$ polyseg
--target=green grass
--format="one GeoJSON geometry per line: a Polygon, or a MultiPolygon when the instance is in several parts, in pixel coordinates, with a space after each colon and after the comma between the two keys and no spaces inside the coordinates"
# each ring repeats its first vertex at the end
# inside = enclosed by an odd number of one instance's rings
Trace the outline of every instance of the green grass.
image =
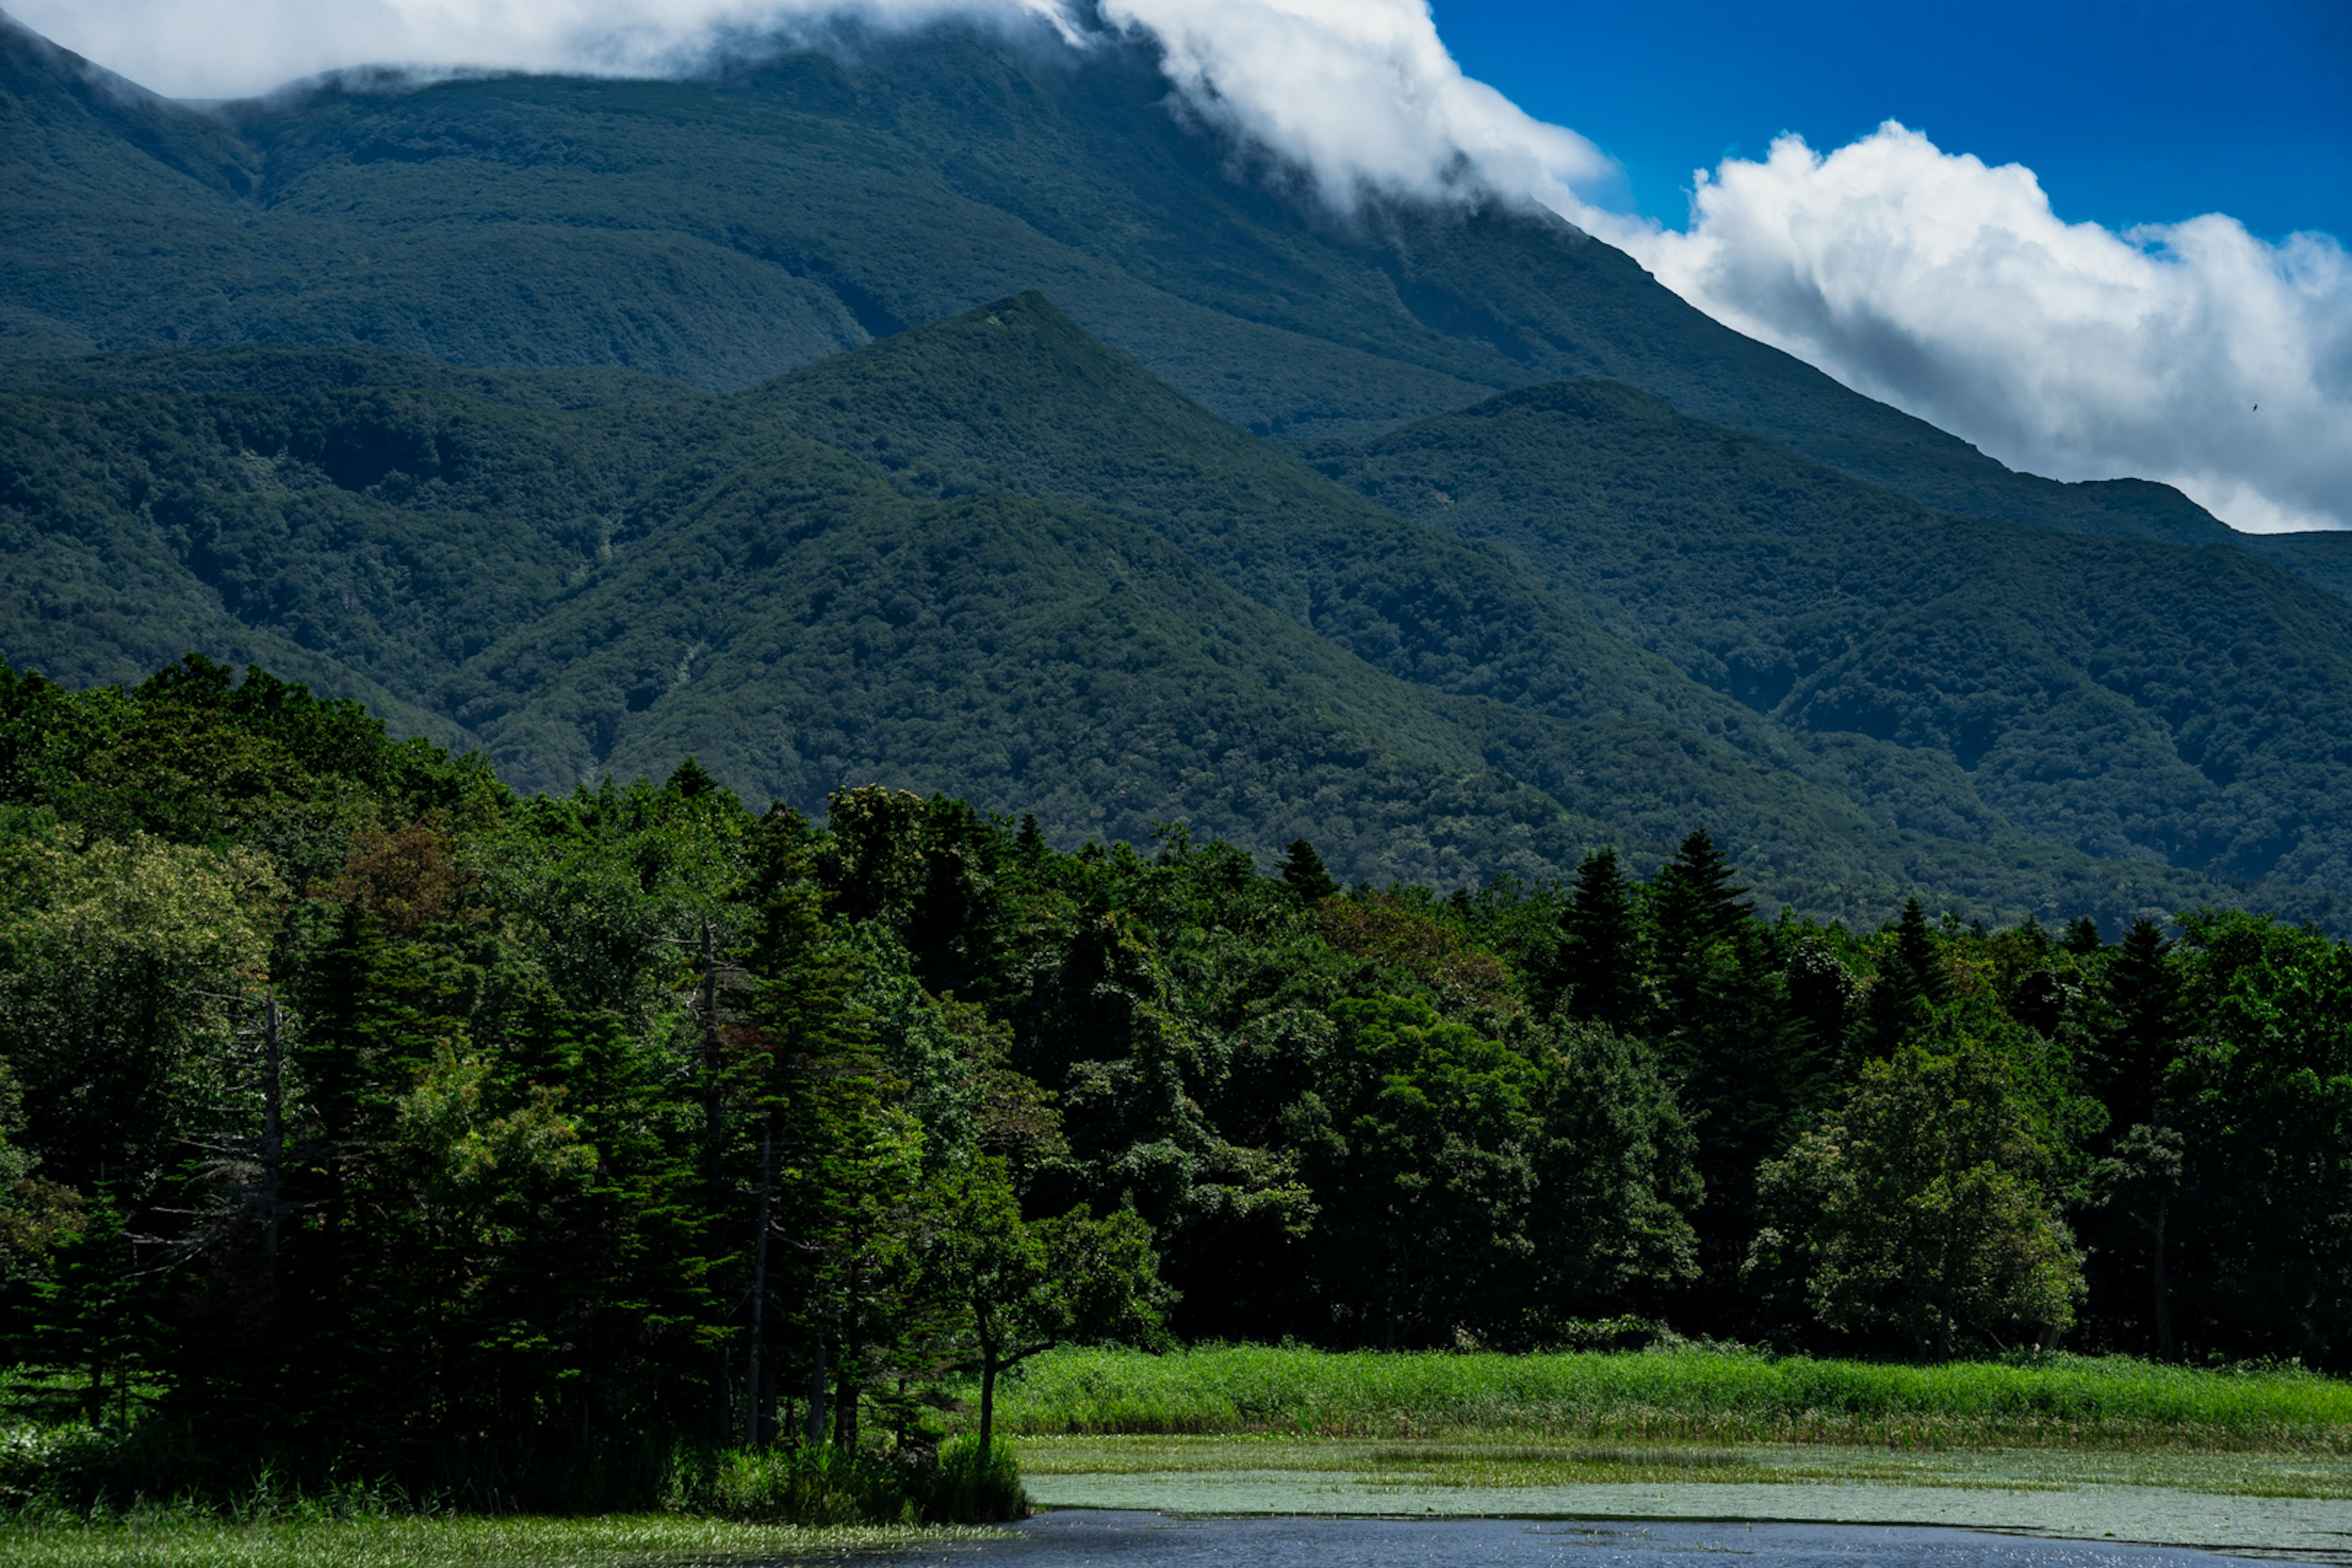
{"type": "Polygon", "coordinates": [[[1030,1435],[1265,1435],[1360,1438],[1510,1437],[1515,1435],[1607,1443],[1827,1444],[1928,1449],[2030,1447],[2352,1454],[2352,1384],[2295,1369],[2199,1371],[2123,1359],[2056,1355],[2028,1361],[1912,1366],[1691,1349],[1628,1353],[1495,1354],[1332,1352],[1236,1345],[1160,1356],[1105,1350],[1067,1351],[1041,1358],[1000,1394],[999,1418],[1010,1432],[1030,1435]]]}
{"type": "Polygon", "coordinates": [[[982,1538],[991,1531],[959,1528],[793,1527],[740,1523],[706,1518],[653,1515],[578,1519],[517,1517],[416,1517],[245,1524],[184,1521],[0,1528],[0,1558],[15,1568],[436,1568],[497,1564],[500,1568],[599,1568],[603,1565],[803,1561],[900,1545],[982,1538]]]}

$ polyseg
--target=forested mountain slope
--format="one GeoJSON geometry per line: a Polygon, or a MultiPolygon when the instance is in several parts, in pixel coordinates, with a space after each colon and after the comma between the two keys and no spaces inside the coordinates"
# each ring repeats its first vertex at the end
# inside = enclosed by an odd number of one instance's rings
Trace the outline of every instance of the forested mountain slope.
{"type": "Polygon", "coordinates": [[[2344,602],[2241,550],[2083,537],[1938,515],[1842,474],[1678,414],[1661,401],[1610,383],[1528,388],[1382,437],[1360,452],[1328,450],[1321,466],[1400,512],[1513,548],[1570,604],[1711,685],[1801,730],[1868,736],[1950,756],[1982,801],[2023,832],[2105,856],[2148,855],[2226,874],[2341,885],[2352,865],[2340,804],[2352,795],[2352,618],[2344,602]]]}
{"type": "MultiPolygon", "coordinates": [[[[63,596],[26,579],[0,607],[6,658],[87,680],[124,679],[149,646],[293,646],[329,690],[394,691],[532,787],[665,769],[690,752],[748,795],[816,806],[844,781],[954,789],[999,808],[1024,802],[1055,838],[1141,838],[1177,817],[1265,852],[1310,829],[1347,876],[1458,881],[1561,875],[1591,844],[1614,842],[1648,865],[1701,820],[1738,847],[1769,893],[1811,910],[1872,919],[1916,886],[1988,916],[2086,909],[2115,918],[2250,893],[2152,863],[2124,866],[2022,838],[1931,753],[1856,736],[1808,737],[1703,685],[1566,605],[1504,552],[1397,517],[1203,411],[1032,296],[1003,301],[733,397],[657,396],[663,384],[470,373],[345,351],[241,350],[63,363],[71,390],[0,397],[8,489],[0,519],[63,596]]],[[[2323,913],[2312,895],[2280,887],[2250,894],[2281,910],[2323,913]]]]}
{"type": "MultiPolygon", "coordinates": [[[[2338,606],[2227,543],[2200,562],[2175,544],[2062,540],[2054,532],[2228,537],[2168,489],[2033,481],[1698,316],[1611,247],[1534,214],[1370,206],[1342,220],[1173,114],[1149,53],[1027,46],[952,29],[769,58],[688,82],[480,79],[314,89],[212,113],[169,106],[16,30],[0,27],[0,159],[10,177],[0,325],[21,353],[0,368],[0,525],[9,540],[0,655],[77,683],[128,679],[190,648],[260,659],[456,744],[486,746],[514,782],[547,788],[702,753],[737,787],[803,805],[866,777],[1035,805],[1051,833],[1138,837],[1173,816],[1266,849],[1313,822],[1348,875],[1453,880],[1555,873],[1604,837],[1653,863],[1697,819],[1714,826],[1773,893],[1824,913],[1881,913],[1914,885],[1969,909],[2138,914],[2217,896],[2310,912],[2352,885],[2341,844],[2338,606]],[[1489,510],[1427,504],[1462,454],[1429,433],[1502,430],[1494,414],[1572,395],[1613,408],[1606,375],[1672,400],[1684,414],[1543,426],[1489,510]],[[1918,501],[2037,525],[1961,525],[1918,501]]],[[[2324,549],[2279,546],[2317,580],[2339,576],[2324,549]]]]}
{"type": "Polygon", "coordinates": [[[0,145],[12,195],[0,328],[25,347],[131,349],[251,341],[376,346],[475,364],[614,364],[729,388],[1013,291],[1041,288],[1084,324],[1222,416],[1263,433],[1360,433],[1543,379],[1611,376],[1948,510],[2068,530],[2212,542],[2230,533],[2172,490],[2139,483],[2063,485],[2014,474],[1958,441],[1702,317],[1614,249],[1540,215],[1373,207],[1342,218],[1283,195],[1286,181],[1235,177],[1246,157],[1170,113],[1168,84],[1147,49],[1015,44],[952,28],[770,58],[689,82],[630,82],[505,78],[404,90],[317,88],[209,117],[162,105],[10,26],[0,32],[0,145]]]}

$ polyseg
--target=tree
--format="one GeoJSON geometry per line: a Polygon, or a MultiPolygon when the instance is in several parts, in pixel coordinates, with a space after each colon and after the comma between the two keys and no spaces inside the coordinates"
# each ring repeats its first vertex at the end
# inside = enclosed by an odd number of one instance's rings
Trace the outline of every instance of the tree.
{"type": "Polygon", "coordinates": [[[1511,1047],[1441,1016],[1422,999],[1381,994],[1339,1002],[1330,1011],[1343,1041],[1327,1092],[1337,1102],[1333,1144],[1312,1170],[1327,1211],[1320,1233],[1328,1276],[1342,1286],[1360,1331],[1375,1331],[1385,1348],[1449,1337],[1454,1329],[1516,1324],[1522,1305],[1511,1285],[1526,1276],[1535,1255],[1528,1231],[1538,1194],[1535,1155],[1542,1136],[1534,1100],[1541,1086],[1536,1066],[1511,1047]]]}
{"type": "Polygon", "coordinates": [[[1916,896],[1909,898],[1882,960],[1870,999],[1872,1031],[1877,1050],[1886,1055],[1925,1028],[1936,1012],[1949,997],[1951,984],[1923,909],[1916,896]]]}
{"type": "Polygon", "coordinates": [[[2177,1309],[2206,1349],[2338,1363],[2352,1347],[2352,1229],[2342,1217],[2352,1209],[2352,947],[2251,914],[2202,911],[2184,917],[2181,1016],[2197,1021],[2166,1087],[2183,1146],[2182,1188],[2168,1233],[2177,1309]]]}
{"type": "Polygon", "coordinates": [[[1308,841],[1302,837],[1294,840],[1287,847],[1281,873],[1283,880],[1301,903],[1311,906],[1339,895],[1342,890],[1339,883],[1331,878],[1319,854],[1308,841]]]}
{"type": "Polygon", "coordinates": [[[1535,1251],[1531,1306],[1538,1320],[1564,1312],[1604,1312],[1631,1289],[1684,1285],[1697,1275],[1696,1239],[1687,1217],[1705,1194],[1696,1162],[1696,1142],[1669,1083],[1646,1046],[1595,1024],[1575,1022],[1531,1044],[1542,1077],[1533,1099],[1540,1127],[1533,1161],[1538,1186],[1529,1229],[1535,1251]]]}
{"type": "Polygon", "coordinates": [[[2119,1130],[2164,1120],[2159,1111],[2166,1077],[2179,1053],[2176,1024],[2179,983],[2169,961],[2171,947],[2154,921],[2137,919],[2106,959],[2104,980],[2106,1017],[2097,1034],[2094,1058],[2089,1065],[2092,1089],[2108,1108],[2112,1125],[2119,1130]]]}
{"type": "Polygon", "coordinates": [[[957,1311],[971,1365],[982,1374],[979,1441],[983,1453],[992,1445],[996,1384],[1002,1373],[1039,1353],[1069,1342],[1155,1343],[1163,1334],[1161,1313],[1171,1295],[1159,1279],[1150,1227],[1129,1208],[1097,1220],[1080,1206],[1063,1215],[1024,1222],[1003,1161],[982,1156],[950,1175],[944,1185],[927,1261],[929,1274],[957,1311]]]}
{"type": "Polygon", "coordinates": [[[1631,885],[1613,849],[1605,847],[1588,855],[1579,866],[1574,890],[1560,921],[1563,937],[1554,990],[1565,994],[1572,1014],[1620,1030],[1639,1023],[1649,1001],[1644,984],[1646,968],[1631,885]]]}
{"type": "Polygon", "coordinates": [[[1755,1179],[1760,1163],[1781,1151],[1800,1109],[1813,1096],[1806,1033],[1789,1010],[1773,932],[1756,921],[1731,865],[1703,829],[1691,834],[1653,880],[1650,895],[1663,1001],[1654,1029],[1664,1058],[1676,1074],[1681,1102],[1696,1125],[1699,1167],[1708,1203],[1696,1214],[1704,1274],[1714,1297],[1704,1308],[1722,1321],[1738,1321],[1740,1305],[1730,1295],[1743,1252],[1754,1230],[1755,1179]]]}
{"type": "Polygon", "coordinates": [[[2151,1324],[2155,1352],[2159,1359],[2170,1359],[2173,1344],[2167,1247],[2168,1223],[2183,1174],[2183,1140],[2176,1130],[2142,1123],[2132,1126],[2094,1170],[2098,1201],[2125,1214],[2145,1233],[2148,1243],[2151,1324]]]}
{"type": "Polygon", "coordinates": [[[51,1253],[65,1237],[82,1234],[85,1223],[81,1195],[72,1189],[37,1175],[37,1158],[10,1140],[21,1125],[16,1085],[5,1061],[0,1061],[0,1290],[31,1279],[42,1278],[51,1253]]]}
{"type": "Polygon", "coordinates": [[[2023,1325],[2046,1343],[2070,1325],[2082,1286],[2079,1257],[2040,1183],[2052,1152],[2013,1089],[2008,1064],[1979,1042],[1961,1037],[1938,1055],[1915,1044],[1867,1065],[1836,1121],[1801,1139],[1787,1157],[1766,1163],[1759,1182],[1768,1219],[1750,1251],[1750,1273],[1792,1272],[1804,1280],[1811,1304],[1824,1322],[1840,1330],[1892,1327],[1939,1357],[1948,1357],[1963,1327],[1993,1338],[2012,1325],[2023,1325]]]}
{"type": "Polygon", "coordinates": [[[241,847],[222,853],[174,844],[142,833],[85,843],[79,829],[60,827],[0,853],[0,882],[14,907],[0,918],[0,1053],[19,1075],[29,1148],[50,1178],[86,1191],[100,1178],[110,1182],[128,1218],[145,1205],[177,1157],[197,1087],[235,1028],[217,1001],[267,964],[269,930],[286,891],[265,858],[241,847]]]}
{"type": "Polygon", "coordinates": [[[1652,904],[1662,964],[1671,982],[1689,971],[1711,945],[1731,939],[1753,917],[1753,907],[1743,898],[1748,889],[1733,885],[1734,868],[1703,827],[1686,836],[1674,858],[1659,871],[1653,883],[1652,904]]]}

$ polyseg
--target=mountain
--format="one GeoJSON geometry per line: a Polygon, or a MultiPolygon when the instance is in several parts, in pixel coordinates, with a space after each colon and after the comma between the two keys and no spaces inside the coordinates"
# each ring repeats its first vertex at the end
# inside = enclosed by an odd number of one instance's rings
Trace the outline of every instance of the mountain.
{"type": "Polygon", "coordinates": [[[1399,511],[1513,550],[1564,602],[1713,687],[1803,732],[1871,737],[1950,758],[1976,799],[2021,833],[2105,856],[2156,858],[2226,875],[2340,886],[2352,868],[2352,837],[2335,803],[2352,798],[2352,606],[2245,551],[2221,544],[2195,550],[1945,516],[1613,384],[1578,383],[1524,389],[1324,458],[1323,469],[1399,511]]]}
{"type": "Polygon", "coordinates": [[[1705,823],[1774,900],[1874,921],[1916,887],[1965,915],[2125,918],[2214,900],[2328,920],[2346,893],[2347,629],[2338,560],[2319,542],[2264,543],[2282,571],[2162,486],[2033,480],[1697,315],[1612,248],[1538,214],[1380,205],[1337,216],[1170,113],[1156,61],[1137,47],[1076,56],[950,28],[767,58],[683,83],[510,79],[326,87],[201,113],[163,102],[24,34],[0,26],[0,157],[11,180],[0,314],[0,657],[77,684],[129,679],[194,647],[365,698],[404,728],[488,752],[510,783],[539,789],[669,767],[689,752],[744,795],[818,808],[835,784],[878,780],[1035,814],[1053,837],[1143,839],[1172,818],[1265,853],[1304,834],[1350,878],[1557,877],[1602,842],[1649,866],[1705,823]]]}
{"type": "Polygon", "coordinates": [[[1344,217],[1301,202],[1280,179],[1236,179],[1236,150],[1172,115],[1156,58],[1142,43],[1076,52],[1043,35],[1025,43],[952,27],[758,59],[687,82],[464,79],[404,90],[330,84],[208,115],[172,110],[15,28],[0,50],[0,122],[11,165],[5,320],[19,342],[122,350],[268,342],[369,346],[478,365],[618,365],[730,390],[887,333],[1033,287],[1223,417],[1264,435],[1362,433],[1544,380],[1607,376],[1948,510],[2071,531],[2215,543],[2233,536],[2174,490],[2132,481],[2067,486],[2013,473],[1954,438],[1710,321],[1658,285],[1627,257],[1545,214],[1375,205],[1344,217]]]}
{"type": "MultiPolygon", "coordinates": [[[[844,782],[954,789],[994,808],[1033,810],[1054,837],[1143,839],[1171,818],[1265,851],[1309,835],[1344,874],[1379,879],[1561,876],[1590,846],[1611,841],[1654,863],[1696,822],[1709,823],[1772,894],[1808,909],[1866,919],[1924,883],[1957,908],[1994,915],[2094,910],[2108,915],[2249,895],[2249,889],[2149,863],[2126,867],[2019,836],[1912,749],[1853,735],[1819,742],[1716,691],[1567,605],[1503,552],[1386,510],[1202,409],[1032,294],[901,334],[730,398],[604,377],[554,397],[546,373],[484,374],[344,351],[237,350],[73,363],[64,390],[0,396],[13,537],[53,542],[43,574],[114,613],[58,616],[28,595],[0,603],[8,654],[78,679],[124,679],[183,637],[218,647],[220,625],[296,653],[328,689],[394,690],[530,788],[666,770],[689,752],[745,795],[816,808],[844,782]]],[[[2327,907],[2283,886],[2252,895],[2305,913],[2327,907]]]]}

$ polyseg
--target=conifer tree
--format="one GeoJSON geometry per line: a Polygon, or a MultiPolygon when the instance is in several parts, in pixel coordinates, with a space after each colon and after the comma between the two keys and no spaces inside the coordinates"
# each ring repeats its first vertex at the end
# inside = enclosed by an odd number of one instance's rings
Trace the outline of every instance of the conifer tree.
{"type": "Polygon", "coordinates": [[[1877,1054],[1885,1055],[1925,1026],[1949,996],[1949,983],[1923,908],[1916,896],[1909,898],[1895,928],[1894,943],[1882,964],[1870,998],[1873,1041],[1877,1054]]]}
{"type": "Polygon", "coordinates": [[[1294,840],[1287,847],[1281,875],[1286,884],[1301,902],[1311,907],[1326,899],[1338,896],[1342,890],[1339,885],[1329,874],[1319,854],[1308,841],[1302,837],[1294,840]]]}
{"type": "Polygon", "coordinates": [[[1565,990],[1572,1014],[1625,1030],[1636,1026],[1643,1010],[1645,965],[1631,887],[1614,848],[1603,848],[1588,855],[1579,867],[1574,890],[1560,921],[1563,934],[1555,993],[1565,990]]]}
{"type": "Polygon", "coordinates": [[[2092,1089],[2108,1106],[2111,1130],[2119,1134],[2131,1126],[2158,1121],[2161,1080],[2178,1048],[2175,1033],[2179,983],[2168,962],[2171,947],[2156,922],[2143,917],[2136,921],[2107,961],[2104,978],[2108,1020],[2100,1036],[2092,1069],[2092,1089]]]}
{"type": "Polygon", "coordinates": [[[1753,906],[1743,898],[1748,889],[1733,884],[1734,868],[1703,827],[1685,837],[1674,859],[1660,870],[1653,884],[1653,904],[1662,965],[1672,976],[1714,943],[1730,938],[1753,917],[1753,906]]]}

